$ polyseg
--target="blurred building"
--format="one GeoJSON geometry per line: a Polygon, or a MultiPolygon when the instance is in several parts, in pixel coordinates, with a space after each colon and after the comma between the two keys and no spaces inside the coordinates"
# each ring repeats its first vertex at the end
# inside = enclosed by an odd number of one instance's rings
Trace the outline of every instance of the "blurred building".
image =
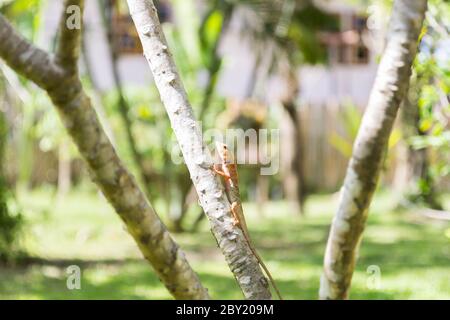
{"type": "MultiPolygon", "coordinates": [[[[303,166],[307,187],[317,190],[334,190],[341,184],[348,158],[330,144],[330,137],[336,133],[346,133],[340,117],[343,104],[350,102],[362,108],[366,105],[377,68],[377,56],[383,41],[378,38],[384,32],[368,19],[366,8],[346,4],[342,1],[317,1],[317,5],[326,11],[335,15],[339,22],[339,31],[318,34],[326,49],[328,60],[325,65],[303,66],[297,70],[299,77],[299,115],[302,125],[303,139],[308,151],[303,166]]],[[[250,42],[242,38],[240,13],[237,9],[219,49],[225,58],[217,89],[218,93],[224,97],[242,100],[249,98],[249,88],[254,80],[255,51],[250,42]]],[[[118,68],[123,84],[146,87],[152,82],[152,75],[143,54],[137,34],[128,13],[125,1],[108,0],[112,9],[106,13],[112,23],[113,39],[112,45],[118,56],[118,68]]],[[[84,20],[85,26],[83,41],[84,58],[81,63],[83,68],[90,73],[96,87],[103,92],[113,89],[112,65],[107,32],[102,18],[105,8],[100,6],[98,1],[86,1],[84,20]]],[[[48,0],[39,44],[47,49],[54,45],[62,4],[61,0],[48,0]]],[[[279,100],[279,96],[283,90],[284,82],[274,76],[263,84],[264,102],[270,104],[279,100]]],[[[172,17],[169,1],[161,1],[159,10],[161,21],[176,21],[176,17],[172,17]]],[[[283,126],[282,130],[289,130],[288,126],[283,126]]],[[[288,149],[284,154],[289,157],[288,149]]]]}
{"type": "MultiPolygon", "coordinates": [[[[319,35],[328,50],[328,64],[319,66],[304,66],[298,70],[301,82],[299,92],[302,102],[310,104],[321,104],[350,100],[359,105],[365,105],[373,82],[377,65],[376,61],[377,57],[367,25],[367,17],[362,8],[342,4],[342,1],[327,1],[324,9],[337,15],[340,22],[340,32],[319,35]]],[[[222,53],[226,58],[218,88],[219,93],[226,97],[245,98],[252,79],[252,72],[255,59],[251,44],[243,41],[239,29],[239,13],[238,11],[221,46],[222,53]]],[[[112,5],[117,9],[113,11],[114,48],[119,53],[119,70],[124,83],[132,85],[147,86],[152,80],[151,73],[142,54],[142,50],[132,22],[127,13],[125,1],[111,1],[112,5]]],[[[87,60],[93,62],[89,66],[97,86],[102,90],[112,89],[113,81],[107,36],[101,17],[105,9],[100,7],[98,1],[86,1],[84,47],[87,60]]],[[[45,11],[40,45],[50,49],[54,44],[62,2],[57,0],[49,0],[45,11]]],[[[276,97],[280,84],[276,80],[270,81],[269,100],[276,97]]],[[[162,19],[170,19],[170,6],[163,2],[164,6],[160,10],[163,15],[162,19]]]]}

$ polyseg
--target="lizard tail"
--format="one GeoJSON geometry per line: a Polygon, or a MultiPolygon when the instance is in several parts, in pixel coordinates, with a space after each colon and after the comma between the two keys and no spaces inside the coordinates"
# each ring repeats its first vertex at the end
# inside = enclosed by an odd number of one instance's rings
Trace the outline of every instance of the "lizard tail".
{"type": "Polygon", "coordinates": [[[276,292],[277,295],[280,300],[283,300],[283,297],[282,297],[280,292],[274,280],[271,275],[271,274],[263,262],[260,259],[260,264],[264,271],[268,277],[272,286],[276,292]]]}
{"type": "MultiPolygon", "coordinates": [[[[277,295],[280,300],[284,300],[271,274],[266,266],[262,260],[263,259],[261,257],[251,245],[249,246],[254,255],[257,259],[260,265],[269,279],[269,281],[276,292],[277,295]]],[[[244,234],[245,237],[250,244],[250,240],[248,236],[248,235],[244,234]]]]}

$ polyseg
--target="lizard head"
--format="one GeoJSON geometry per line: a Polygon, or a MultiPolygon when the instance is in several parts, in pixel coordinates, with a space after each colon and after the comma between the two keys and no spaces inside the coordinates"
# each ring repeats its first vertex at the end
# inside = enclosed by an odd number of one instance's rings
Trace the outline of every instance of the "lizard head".
{"type": "Polygon", "coordinates": [[[216,142],[216,149],[220,158],[220,160],[224,163],[232,163],[233,161],[233,157],[227,145],[221,142],[216,142]]]}

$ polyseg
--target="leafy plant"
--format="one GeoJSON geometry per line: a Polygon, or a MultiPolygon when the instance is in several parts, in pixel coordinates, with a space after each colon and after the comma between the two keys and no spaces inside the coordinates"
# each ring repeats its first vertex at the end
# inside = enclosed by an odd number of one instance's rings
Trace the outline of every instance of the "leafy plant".
{"type": "Polygon", "coordinates": [[[430,148],[432,152],[431,174],[434,180],[439,180],[450,175],[450,164],[448,160],[450,157],[450,105],[449,101],[450,91],[450,67],[449,52],[444,39],[448,38],[450,33],[450,3],[440,0],[430,1],[426,25],[424,29],[421,43],[420,52],[415,62],[414,67],[415,76],[418,82],[418,106],[420,110],[420,121],[419,125],[420,129],[424,134],[412,137],[409,141],[413,147],[417,149],[430,148]]]}
{"type": "MultiPolygon", "coordinates": [[[[362,111],[355,105],[351,103],[348,103],[343,105],[343,110],[340,114],[340,122],[342,125],[345,134],[341,134],[337,132],[332,132],[329,137],[329,143],[339,152],[346,158],[350,158],[352,154],[352,150],[354,141],[355,141],[362,118],[362,111]]],[[[401,133],[399,129],[394,128],[389,139],[388,146],[388,150],[394,148],[401,139],[401,133]]]]}

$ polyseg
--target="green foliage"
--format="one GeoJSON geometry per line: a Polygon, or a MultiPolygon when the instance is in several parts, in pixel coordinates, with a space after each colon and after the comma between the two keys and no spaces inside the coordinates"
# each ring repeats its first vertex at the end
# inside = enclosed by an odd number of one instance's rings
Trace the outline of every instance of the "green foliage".
{"type": "Polygon", "coordinates": [[[270,1],[237,1],[236,3],[240,5],[245,6],[254,12],[256,18],[249,18],[244,29],[244,35],[250,38],[256,43],[269,42],[276,45],[276,50],[283,53],[290,63],[297,65],[301,63],[323,63],[326,59],[325,49],[321,43],[318,36],[318,32],[323,31],[333,31],[338,29],[338,21],[337,17],[322,10],[310,1],[303,2],[300,4],[293,0],[290,4],[288,2],[270,1]]]}
{"type": "Polygon", "coordinates": [[[444,1],[436,0],[430,2],[428,15],[422,38],[419,54],[414,64],[414,83],[418,90],[418,106],[420,110],[420,119],[419,128],[423,134],[410,139],[411,145],[417,149],[430,148],[433,154],[433,160],[431,170],[432,180],[436,181],[450,174],[450,164],[448,160],[450,156],[450,128],[449,124],[450,114],[450,106],[449,102],[450,90],[450,50],[446,49],[450,27],[450,4],[444,1]]]}
{"type": "MultiPolygon", "coordinates": [[[[359,128],[361,123],[362,117],[362,113],[359,108],[355,104],[348,103],[343,106],[343,110],[340,113],[340,122],[343,128],[344,133],[342,134],[335,132],[331,133],[329,139],[329,143],[346,158],[351,158],[352,152],[353,144],[357,136],[359,128]]],[[[401,139],[401,133],[399,129],[394,128],[389,139],[388,145],[388,149],[394,148],[401,139]]]]}
{"type": "Polygon", "coordinates": [[[33,39],[37,33],[41,20],[41,16],[40,12],[43,0],[13,0],[15,1],[2,0],[0,3],[0,12],[5,15],[13,21],[21,31],[24,34],[31,39],[33,39]]]}
{"type": "Polygon", "coordinates": [[[18,240],[20,238],[24,221],[22,215],[13,204],[14,204],[14,200],[3,178],[0,183],[0,262],[8,262],[14,259],[20,255],[21,251],[18,240]]]}
{"type": "MultiPolygon", "coordinates": [[[[184,194],[190,185],[189,175],[183,162],[176,163],[171,159],[182,160],[175,137],[165,110],[161,102],[156,88],[152,86],[148,88],[128,87],[123,88],[128,102],[131,107],[128,116],[133,124],[132,130],[137,143],[137,147],[144,157],[144,169],[151,178],[150,193],[150,198],[156,210],[167,218],[171,218],[171,212],[180,213],[184,200],[184,194]]],[[[108,120],[115,135],[115,143],[120,156],[131,170],[136,173],[136,169],[128,143],[124,134],[123,122],[119,115],[117,101],[117,92],[111,91],[102,99],[108,114],[108,120]]]]}
{"type": "Polygon", "coordinates": [[[295,11],[291,25],[288,34],[288,38],[293,42],[294,46],[293,51],[297,53],[297,63],[305,63],[314,64],[326,62],[326,53],[325,48],[318,38],[318,32],[331,31],[338,31],[339,29],[338,19],[336,17],[321,10],[317,7],[311,4],[309,4],[295,11]]]}
{"type": "Polygon", "coordinates": [[[361,121],[362,114],[358,107],[353,104],[347,104],[343,106],[343,110],[340,114],[341,120],[345,134],[344,135],[334,132],[330,135],[329,140],[330,144],[346,158],[350,158],[352,151],[352,146],[353,142],[356,138],[361,121]]]}
{"type": "MultiPolygon", "coordinates": [[[[18,77],[14,79],[15,84],[13,90],[15,95],[20,96],[15,106],[19,121],[16,130],[18,145],[16,149],[19,154],[16,154],[18,165],[18,182],[28,184],[31,179],[36,145],[43,152],[53,152],[57,151],[61,141],[67,137],[64,129],[57,114],[54,109],[48,97],[37,87],[26,79],[11,72],[11,77],[18,77]]],[[[14,1],[5,1],[0,8],[1,13],[5,15],[14,24],[18,31],[33,42],[35,37],[40,33],[41,21],[43,14],[42,10],[45,1],[39,0],[16,0],[14,1]]],[[[76,154],[73,148],[71,153],[76,154]]]]}
{"type": "Polygon", "coordinates": [[[12,193],[6,179],[6,170],[5,166],[6,160],[6,148],[8,144],[8,125],[6,117],[6,85],[2,75],[0,72],[0,262],[7,262],[15,258],[15,256],[19,253],[18,244],[18,238],[21,230],[22,222],[22,218],[18,210],[13,206],[14,200],[12,193]]]}
{"type": "MultiPolygon", "coordinates": [[[[200,27],[199,32],[200,41],[203,49],[207,51],[214,50],[215,45],[223,27],[224,19],[223,12],[217,9],[214,9],[209,12],[205,16],[200,27]]],[[[209,64],[208,62],[205,64],[209,64]]]]}
{"type": "Polygon", "coordinates": [[[293,24],[289,30],[288,37],[293,43],[294,48],[292,50],[294,55],[294,59],[299,63],[308,63],[313,64],[322,63],[326,61],[326,52],[322,44],[318,40],[316,35],[313,30],[300,24],[293,24]]]}
{"type": "MultiPolygon", "coordinates": [[[[217,59],[215,49],[222,30],[224,18],[224,12],[220,10],[221,6],[215,6],[215,1],[211,6],[210,10],[202,17],[198,15],[196,5],[194,1],[177,0],[172,3],[175,16],[178,20],[184,22],[171,25],[166,25],[164,30],[171,48],[192,105],[195,109],[199,108],[202,104],[204,96],[204,88],[205,84],[199,81],[201,76],[205,75],[205,72],[215,72],[214,68],[221,67],[215,65],[217,59]]],[[[210,103],[215,107],[221,103],[220,99],[210,103]]],[[[216,108],[209,108],[212,114],[217,111],[216,108]]],[[[204,125],[213,124],[205,121],[204,125]]]]}

